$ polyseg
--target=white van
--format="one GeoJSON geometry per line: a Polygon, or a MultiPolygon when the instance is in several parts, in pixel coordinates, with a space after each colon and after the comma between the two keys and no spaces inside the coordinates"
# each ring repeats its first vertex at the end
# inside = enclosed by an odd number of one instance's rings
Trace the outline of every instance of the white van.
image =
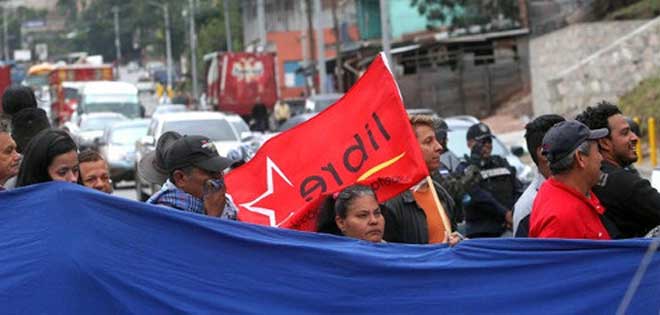
{"type": "Polygon", "coordinates": [[[112,112],[121,114],[130,119],[144,117],[144,110],[139,101],[138,94],[138,90],[135,85],[126,82],[108,81],[93,81],[85,83],[80,92],[81,98],[80,103],[76,109],[78,116],[85,114],[99,112],[112,112]]]}

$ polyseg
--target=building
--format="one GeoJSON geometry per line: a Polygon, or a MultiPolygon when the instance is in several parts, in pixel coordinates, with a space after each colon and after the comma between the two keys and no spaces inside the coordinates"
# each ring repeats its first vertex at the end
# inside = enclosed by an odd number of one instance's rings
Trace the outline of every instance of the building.
{"type": "MultiPolygon", "coordinates": [[[[406,106],[431,108],[444,115],[469,114],[480,116],[488,115],[496,105],[522,90],[528,89],[527,44],[528,31],[526,27],[525,6],[517,7],[513,17],[490,18],[485,25],[459,26],[457,21],[465,21],[474,18],[475,7],[444,9],[445,21],[431,21],[412,6],[410,0],[389,0],[389,12],[393,67],[406,106]]],[[[337,13],[342,62],[342,89],[337,84],[338,76],[334,73],[337,53],[331,1],[322,2],[321,26],[324,30],[327,81],[331,91],[343,92],[357,80],[361,73],[381,50],[381,19],[379,0],[352,0],[338,1],[337,13]]],[[[265,16],[266,50],[277,52],[280,89],[280,96],[286,99],[299,98],[309,92],[304,88],[310,85],[305,76],[305,66],[315,59],[315,36],[312,10],[308,10],[311,0],[265,0],[265,16]]],[[[245,1],[242,12],[244,24],[244,43],[255,46],[260,42],[258,25],[256,0],[245,1]]]]}

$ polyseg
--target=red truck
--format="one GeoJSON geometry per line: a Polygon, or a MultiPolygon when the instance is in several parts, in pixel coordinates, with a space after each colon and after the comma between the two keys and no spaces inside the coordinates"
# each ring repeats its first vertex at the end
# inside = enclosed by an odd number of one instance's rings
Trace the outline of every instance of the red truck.
{"type": "Polygon", "coordinates": [[[242,116],[250,115],[255,104],[262,104],[271,111],[278,98],[275,53],[218,52],[209,55],[206,59],[210,59],[210,63],[207,69],[207,103],[220,111],[233,112],[242,116]]]}
{"type": "Polygon", "coordinates": [[[71,85],[67,86],[66,82],[78,82],[108,80],[114,80],[114,69],[112,65],[95,65],[82,64],[78,65],[68,65],[55,67],[49,74],[49,84],[52,97],[51,114],[54,120],[57,125],[69,121],[79,102],[78,89],[75,85],[71,85]]]}

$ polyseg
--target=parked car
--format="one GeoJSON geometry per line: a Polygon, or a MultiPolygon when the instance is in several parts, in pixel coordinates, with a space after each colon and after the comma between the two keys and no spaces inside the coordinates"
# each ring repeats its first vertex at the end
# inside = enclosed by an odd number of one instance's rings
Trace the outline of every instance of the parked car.
{"type": "Polygon", "coordinates": [[[189,111],[185,105],[179,104],[161,104],[163,105],[157,105],[152,114],[152,118],[162,114],[169,113],[173,113],[189,111]]]}
{"type": "Polygon", "coordinates": [[[133,180],[135,175],[136,157],[136,142],[146,135],[150,120],[146,119],[138,119],[136,120],[122,121],[111,125],[105,129],[103,135],[97,143],[99,151],[109,165],[110,171],[110,175],[114,185],[123,180],[133,180]]]}
{"type": "MultiPolygon", "coordinates": [[[[218,112],[188,111],[190,112],[172,113],[162,114],[152,118],[147,131],[147,135],[138,141],[136,145],[136,164],[145,155],[154,150],[159,137],[165,132],[170,131],[175,131],[183,135],[202,135],[211,139],[214,143],[220,155],[227,156],[229,151],[241,145],[241,136],[240,131],[231,123],[235,119],[233,116],[218,112]]],[[[139,200],[145,200],[159,189],[161,185],[157,185],[145,182],[141,178],[138,170],[136,167],[135,184],[136,193],[139,200]]]]}
{"type": "Polygon", "coordinates": [[[103,112],[96,113],[82,114],[79,118],[76,124],[65,124],[65,127],[72,133],[74,140],[76,140],[81,151],[88,148],[94,148],[97,146],[96,142],[102,137],[105,129],[115,123],[128,120],[126,117],[119,113],[103,112]]]}

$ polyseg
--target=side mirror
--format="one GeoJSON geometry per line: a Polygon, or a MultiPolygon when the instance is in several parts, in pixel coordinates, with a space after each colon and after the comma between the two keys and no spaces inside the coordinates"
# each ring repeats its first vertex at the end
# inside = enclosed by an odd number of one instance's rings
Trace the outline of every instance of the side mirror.
{"type": "Polygon", "coordinates": [[[143,146],[153,146],[155,145],[155,141],[154,137],[150,136],[144,136],[139,140],[139,144],[143,146]]]}
{"type": "Polygon", "coordinates": [[[520,157],[524,155],[524,151],[523,147],[519,146],[512,146],[511,149],[512,154],[518,157],[520,157]]]}

